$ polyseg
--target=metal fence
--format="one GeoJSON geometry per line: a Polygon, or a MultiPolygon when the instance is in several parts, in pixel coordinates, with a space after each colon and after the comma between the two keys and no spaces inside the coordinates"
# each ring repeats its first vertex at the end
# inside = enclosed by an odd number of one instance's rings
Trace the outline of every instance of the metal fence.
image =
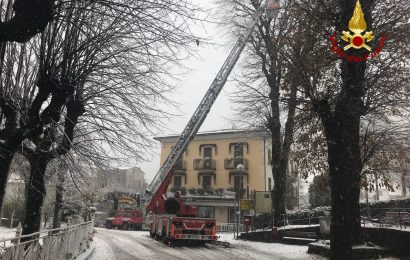
{"type": "MultiPolygon", "coordinates": [[[[397,208],[361,208],[361,222],[364,227],[388,227],[400,229],[410,229],[410,208],[397,208]]],[[[313,224],[319,224],[320,220],[320,216],[312,216],[308,215],[303,217],[296,218],[290,214],[283,214],[279,222],[279,226],[294,225],[306,225],[310,226],[313,224]]]]}
{"type": "Polygon", "coordinates": [[[4,239],[0,240],[0,260],[40,260],[57,259],[64,260],[73,259],[88,248],[93,232],[94,220],[84,223],[62,228],[42,231],[27,235],[21,236],[21,229],[17,228],[16,237],[11,239],[4,239]]]}
{"type": "Polygon", "coordinates": [[[245,230],[244,226],[245,225],[241,224],[239,226],[235,223],[220,223],[216,225],[217,231],[217,233],[221,233],[224,232],[229,233],[233,233],[237,231],[237,227],[239,228],[239,232],[244,232],[245,230]]]}
{"type": "Polygon", "coordinates": [[[367,226],[386,227],[391,227],[401,229],[410,229],[410,208],[378,208],[374,209],[366,209],[362,210],[362,222],[364,226],[369,225],[367,226]]]}
{"type": "Polygon", "coordinates": [[[294,225],[309,225],[307,226],[315,225],[319,224],[319,216],[309,216],[297,218],[291,217],[290,218],[288,214],[282,214],[282,218],[279,221],[279,226],[294,225]]]}

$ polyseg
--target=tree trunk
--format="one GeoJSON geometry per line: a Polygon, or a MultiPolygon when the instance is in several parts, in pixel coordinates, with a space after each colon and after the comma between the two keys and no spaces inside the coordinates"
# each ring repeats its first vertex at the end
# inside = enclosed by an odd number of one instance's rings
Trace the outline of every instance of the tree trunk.
{"type": "Polygon", "coordinates": [[[287,120],[285,124],[285,129],[282,143],[282,139],[279,104],[280,96],[279,89],[277,84],[271,84],[271,86],[276,86],[271,89],[270,97],[271,101],[272,115],[269,129],[271,130],[272,146],[272,171],[274,182],[274,188],[272,192],[272,198],[274,213],[274,225],[278,226],[281,224],[285,225],[285,221],[283,217],[286,212],[287,176],[287,169],[289,160],[290,148],[293,142],[294,122],[295,112],[297,103],[296,99],[297,89],[296,85],[291,87],[290,96],[288,106],[287,120]]]}
{"type": "Polygon", "coordinates": [[[53,221],[53,229],[60,228],[61,226],[61,210],[63,201],[64,189],[65,174],[59,166],[58,170],[58,174],[57,178],[58,178],[56,187],[55,202],[54,212],[53,221]]]}
{"type": "Polygon", "coordinates": [[[274,177],[274,187],[272,191],[272,197],[274,213],[274,226],[280,226],[285,224],[284,221],[284,214],[286,214],[285,200],[286,190],[286,172],[284,173],[277,168],[279,170],[276,172],[272,172],[275,170],[271,170],[274,177]]]}
{"type": "Polygon", "coordinates": [[[322,100],[318,105],[322,122],[325,129],[328,149],[328,160],[332,199],[331,237],[331,259],[353,259],[351,246],[361,242],[360,229],[360,209],[359,205],[361,173],[360,136],[360,118],[362,111],[362,102],[361,98],[364,75],[364,71],[366,67],[365,63],[349,63],[343,60],[342,65],[342,73],[343,81],[342,91],[336,103],[335,109],[333,114],[327,100],[322,100]]]}
{"type": "MultiPolygon", "coordinates": [[[[14,157],[14,153],[8,152],[3,153],[3,151],[0,155],[0,211],[1,213],[4,198],[6,190],[7,183],[10,167],[14,157]]],[[[0,147],[1,150],[4,147],[0,147]]]]}
{"type": "Polygon", "coordinates": [[[60,228],[61,226],[61,211],[63,199],[63,191],[57,187],[55,197],[55,202],[53,220],[53,229],[60,228]]]}
{"type": "MultiPolygon", "coordinates": [[[[331,259],[352,259],[352,255],[351,246],[360,242],[360,209],[359,205],[360,185],[360,171],[358,166],[360,155],[356,146],[353,142],[347,141],[355,138],[349,132],[349,127],[345,125],[345,127],[339,127],[340,136],[332,140],[334,144],[329,144],[328,155],[332,200],[331,236],[331,259]],[[351,137],[348,139],[343,137],[351,137]]],[[[351,120],[349,125],[355,125],[351,120]]]]}
{"type": "Polygon", "coordinates": [[[401,178],[402,192],[402,197],[406,197],[407,193],[407,186],[406,173],[404,170],[401,174],[401,178]]]}
{"type": "Polygon", "coordinates": [[[284,214],[286,213],[285,204],[286,182],[286,171],[283,171],[281,164],[282,145],[281,138],[281,125],[280,121],[279,100],[280,95],[279,92],[279,88],[277,84],[271,84],[271,91],[269,96],[271,101],[271,109],[272,111],[271,118],[269,118],[268,127],[271,133],[272,143],[272,172],[274,183],[272,194],[272,200],[274,212],[274,225],[279,226],[283,223],[282,219],[284,214]]]}
{"type": "Polygon", "coordinates": [[[36,232],[40,231],[41,221],[41,216],[44,199],[46,195],[45,181],[44,178],[47,166],[49,162],[49,158],[46,158],[40,155],[34,155],[29,159],[30,167],[30,174],[29,181],[26,186],[26,194],[25,217],[23,223],[23,228],[22,235],[30,234],[36,232]]]}

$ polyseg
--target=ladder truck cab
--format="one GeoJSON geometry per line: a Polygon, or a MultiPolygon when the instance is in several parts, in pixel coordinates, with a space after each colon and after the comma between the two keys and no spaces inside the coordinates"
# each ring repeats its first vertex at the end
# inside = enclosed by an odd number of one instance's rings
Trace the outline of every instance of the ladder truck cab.
{"type": "Polygon", "coordinates": [[[163,239],[165,243],[172,245],[181,242],[188,242],[192,244],[203,244],[207,242],[213,242],[217,240],[216,231],[216,220],[211,218],[197,218],[197,209],[193,206],[185,203],[182,199],[178,191],[174,197],[166,198],[165,195],[173,174],[173,167],[197,132],[204,121],[212,106],[225,84],[229,75],[239,58],[257,23],[260,16],[266,11],[267,16],[270,14],[277,15],[277,10],[279,6],[279,0],[266,0],[264,4],[255,12],[252,22],[242,37],[239,38],[207,91],[201,101],[185,128],[177,140],[166,159],[146,191],[148,196],[146,212],[151,220],[150,236],[159,239],[163,239]]]}
{"type": "Polygon", "coordinates": [[[122,209],[117,211],[115,215],[106,219],[105,227],[108,229],[116,228],[124,230],[141,230],[144,218],[143,220],[143,215],[141,211],[142,210],[126,209],[122,209]]]}

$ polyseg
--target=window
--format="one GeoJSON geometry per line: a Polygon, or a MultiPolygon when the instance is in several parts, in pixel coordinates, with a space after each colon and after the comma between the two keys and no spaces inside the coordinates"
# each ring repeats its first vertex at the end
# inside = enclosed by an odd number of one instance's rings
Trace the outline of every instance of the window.
{"type": "Polygon", "coordinates": [[[236,214],[237,209],[235,208],[229,208],[228,223],[237,223],[237,218],[238,214],[236,214]]]}
{"type": "Polygon", "coordinates": [[[183,168],[183,163],[182,156],[178,158],[174,165],[174,169],[182,170],[184,167],[183,168]]]}
{"type": "Polygon", "coordinates": [[[234,148],[234,157],[243,157],[243,145],[241,144],[239,145],[235,145],[234,148]]]}
{"type": "Polygon", "coordinates": [[[272,180],[269,176],[268,181],[268,190],[271,191],[272,189],[272,180]]]}
{"type": "Polygon", "coordinates": [[[174,176],[174,187],[181,187],[182,181],[182,176],[174,176]]]}
{"type": "Polygon", "coordinates": [[[203,158],[212,158],[212,147],[204,147],[203,152],[203,158]]]}
{"type": "Polygon", "coordinates": [[[267,153],[268,160],[268,164],[271,165],[272,163],[272,153],[271,149],[268,149],[268,155],[267,153]]]}
{"type": "Polygon", "coordinates": [[[214,218],[215,216],[215,209],[214,207],[204,206],[198,206],[198,217],[203,218],[214,218]]]}
{"type": "Polygon", "coordinates": [[[212,176],[211,176],[205,175],[207,176],[203,176],[203,180],[202,184],[203,188],[206,188],[211,186],[212,182],[212,176]]]}

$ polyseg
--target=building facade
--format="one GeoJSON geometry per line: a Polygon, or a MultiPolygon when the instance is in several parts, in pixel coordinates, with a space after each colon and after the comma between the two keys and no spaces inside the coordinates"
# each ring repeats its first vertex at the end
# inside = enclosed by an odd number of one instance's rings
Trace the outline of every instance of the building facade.
{"type": "Polygon", "coordinates": [[[112,191],[132,193],[138,193],[143,194],[146,186],[145,177],[145,173],[138,167],[133,167],[129,168],[125,168],[121,169],[117,168],[116,169],[108,170],[103,171],[100,175],[101,186],[108,191],[112,191]]]}
{"type": "MultiPolygon", "coordinates": [[[[180,190],[183,197],[187,198],[190,204],[197,205],[200,217],[215,217],[218,223],[230,223],[235,221],[239,194],[241,194],[241,198],[252,198],[253,191],[268,191],[273,188],[272,171],[270,160],[271,141],[269,133],[262,130],[229,130],[198,133],[190,143],[180,159],[174,167],[174,174],[168,190],[173,192],[180,190]]],[[[178,136],[155,137],[155,140],[161,142],[161,165],[165,160],[178,137],[178,136]]]]}

